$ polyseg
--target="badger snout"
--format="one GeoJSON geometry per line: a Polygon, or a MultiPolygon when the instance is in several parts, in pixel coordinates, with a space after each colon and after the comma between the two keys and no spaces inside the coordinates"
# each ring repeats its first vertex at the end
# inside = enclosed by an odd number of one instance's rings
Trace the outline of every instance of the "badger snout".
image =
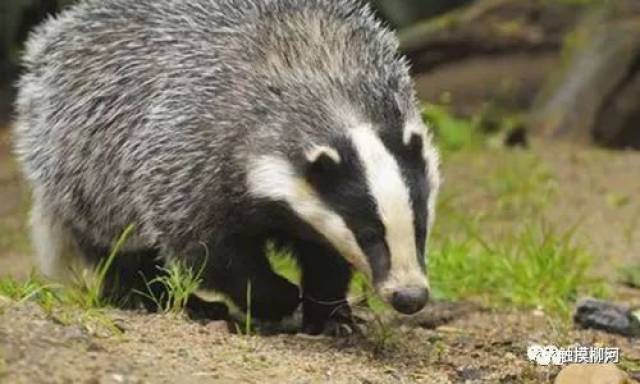
{"type": "Polygon", "coordinates": [[[393,291],[391,294],[390,302],[393,308],[400,313],[409,315],[414,314],[424,308],[428,301],[429,297],[429,289],[422,287],[412,287],[408,288],[404,288],[393,291]]]}

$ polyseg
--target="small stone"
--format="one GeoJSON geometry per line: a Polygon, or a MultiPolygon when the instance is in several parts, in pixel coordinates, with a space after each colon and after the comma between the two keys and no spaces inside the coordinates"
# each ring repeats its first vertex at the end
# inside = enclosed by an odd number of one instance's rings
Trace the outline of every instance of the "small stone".
{"type": "Polygon", "coordinates": [[[71,326],[64,329],[64,338],[76,341],[77,340],[82,340],[86,339],[86,334],[85,336],[84,330],[77,326],[71,326]]]}
{"type": "Polygon", "coordinates": [[[574,317],[575,323],[584,328],[592,328],[631,337],[635,337],[640,336],[640,319],[634,315],[634,312],[627,307],[600,300],[592,299],[584,299],[578,305],[574,317]]]}
{"type": "Polygon", "coordinates": [[[568,365],[559,373],[554,382],[556,384],[630,384],[632,383],[627,374],[612,364],[588,365],[583,364],[577,365],[568,365]]]}
{"type": "Polygon", "coordinates": [[[543,317],[545,316],[545,312],[541,309],[540,310],[539,308],[532,311],[532,315],[536,317],[543,317]]]}
{"type": "Polygon", "coordinates": [[[208,332],[214,333],[225,334],[229,334],[229,323],[226,321],[211,321],[206,324],[206,328],[208,332]]]}

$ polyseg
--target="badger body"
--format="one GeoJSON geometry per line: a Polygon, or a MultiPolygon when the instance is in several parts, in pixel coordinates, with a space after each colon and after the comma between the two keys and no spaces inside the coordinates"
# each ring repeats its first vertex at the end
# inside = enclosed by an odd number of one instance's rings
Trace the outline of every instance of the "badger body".
{"type": "Polygon", "coordinates": [[[277,319],[288,314],[299,304],[299,289],[272,271],[265,256],[265,243],[271,238],[291,249],[301,263],[305,328],[318,333],[344,297],[353,267],[369,277],[381,295],[402,312],[411,313],[425,305],[427,284],[424,269],[425,244],[438,188],[437,155],[419,115],[406,61],[399,56],[396,38],[376,20],[369,9],[353,0],[99,0],[89,0],[72,7],[37,29],[28,41],[17,103],[18,118],[15,125],[15,148],[33,192],[32,229],[36,252],[45,275],[62,279],[75,258],[98,261],[128,225],[136,229],[112,271],[120,293],[140,286],[141,272],[152,276],[165,261],[176,258],[195,266],[204,265],[204,287],[220,290],[245,309],[247,282],[252,284],[251,304],[254,316],[277,319]]]}

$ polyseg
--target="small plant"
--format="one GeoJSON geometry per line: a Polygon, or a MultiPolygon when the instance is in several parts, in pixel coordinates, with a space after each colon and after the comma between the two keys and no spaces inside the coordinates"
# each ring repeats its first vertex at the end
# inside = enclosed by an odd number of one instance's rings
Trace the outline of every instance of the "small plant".
{"type": "Polygon", "coordinates": [[[251,298],[252,292],[252,287],[251,282],[249,279],[247,282],[246,305],[247,309],[245,315],[245,335],[250,335],[252,330],[252,313],[251,308],[252,302],[251,298]]]}
{"type": "Polygon", "coordinates": [[[373,344],[373,352],[376,354],[383,353],[393,347],[394,344],[398,338],[399,333],[396,327],[387,320],[384,315],[392,311],[388,305],[376,294],[374,289],[369,281],[361,273],[356,273],[351,283],[350,291],[352,297],[351,301],[357,302],[353,307],[367,314],[366,318],[373,319],[367,323],[365,335],[373,344]]]}
{"type": "Polygon", "coordinates": [[[25,302],[39,297],[52,289],[55,285],[49,284],[50,285],[44,283],[32,272],[29,278],[23,282],[19,282],[11,277],[0,279],[0,295],[4,296],[16,302],[25,302]]]}
{"type": "MultiPolygon", "coordinates": [[[[252,301],[251,297],[252,293],[252,288],[251,281],[248,279],[245,300],[246,306],[246,310],[244,314],[244,318],[240,317],[242,316],[238,311],[236,316],[234,316],[234,324],[236,333],[240,335],[250,336],[253,333],[255,333],[255,324],[253,320],[252,313],[252,301]]],[[[232,308],[234,307],[233,303],[228,303],[232,308]]]]}
{"type": "Polygon", "coordinates": [[[135,292],[153,301],[159,310],[165,313],[182,314],[187,306],[189,298],[197,291],[202,281],[202,274],[206,265],[206,258],[197,272],[185,264],[178,261],[171,262],[167,268],[159,268],[163,274],[149,281],[145,281],[147,288],[147,292],[141,292],[137,291],[135,292]],[[154,292],[153,285],[159,285],[162,287],[160,297],[154,292]]]}
{"type": "Polygon", "coordinates": [[[396,326],[385,320],[380,313],[373,312],[373,320],[367,326],[368,331],[367,335],[373,342],[373,350],[374,354],[381,354],[392,349],[399,339],[400,334],[396,326]]]}
{"type": "Polygon", "coordinates": [[[76,274],[75,285],[75,289],[68,291],[74,301],[82,307],[86,309],[93,308],[102,308],[109,305],[109,298],[103,296],[103,288],[107,278],[107,274],[116,257],[134,230],[134,226],[130,225],[125,229],[116,242],[107,258],[100,261],[93,274],[84,271],[80,274],[76,274]]]}

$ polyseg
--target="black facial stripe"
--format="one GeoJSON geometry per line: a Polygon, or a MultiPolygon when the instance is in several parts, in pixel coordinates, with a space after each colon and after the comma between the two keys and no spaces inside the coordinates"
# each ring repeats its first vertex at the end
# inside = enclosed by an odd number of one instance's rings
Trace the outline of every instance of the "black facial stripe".
{"type": "Polygon", "coordinates": [[[412,206],[414,214],[414,223],[418,260],[421,266],[425,267],[426,263],[426,259],[425,254],[428,216],[427,207],[428,193],[425,169],[419,170],[411,168],[402,168],[403,178],[409,187],[412,206]]]}
{"type": "Polygon", "coordinates": [[[425,253],[428,216],[427,207],[427,201],[430,193],[427,184],[426,162],[422,154],[422,140],[412,140],[408,146],[403,142],[402,131],[399,132],[387,133],[383,135],[382,140],[385,145],[398,162],[404,181],[409,189],[414,219],[414,223],[417,253],[419,263],[424,269],[426,262],[425,253]]]}
{"type": "Polygon", "coordinates": [[[386,231],[378,213],[378,207],[368,186],[364,168],[350,140],[345,139],[338,142],[331,143],[331,147],[337,150],[341,158],[341,162],[330,169],[315,170],[307,175],[307,179],[315,189],[321,199],[335,212],[340,215],[354,235],[357,241],[367,258],[373,274],[374,281],[382,281],[388,274],[390,267],[390,254],[388,244],[386,244],[386,231]]]}

